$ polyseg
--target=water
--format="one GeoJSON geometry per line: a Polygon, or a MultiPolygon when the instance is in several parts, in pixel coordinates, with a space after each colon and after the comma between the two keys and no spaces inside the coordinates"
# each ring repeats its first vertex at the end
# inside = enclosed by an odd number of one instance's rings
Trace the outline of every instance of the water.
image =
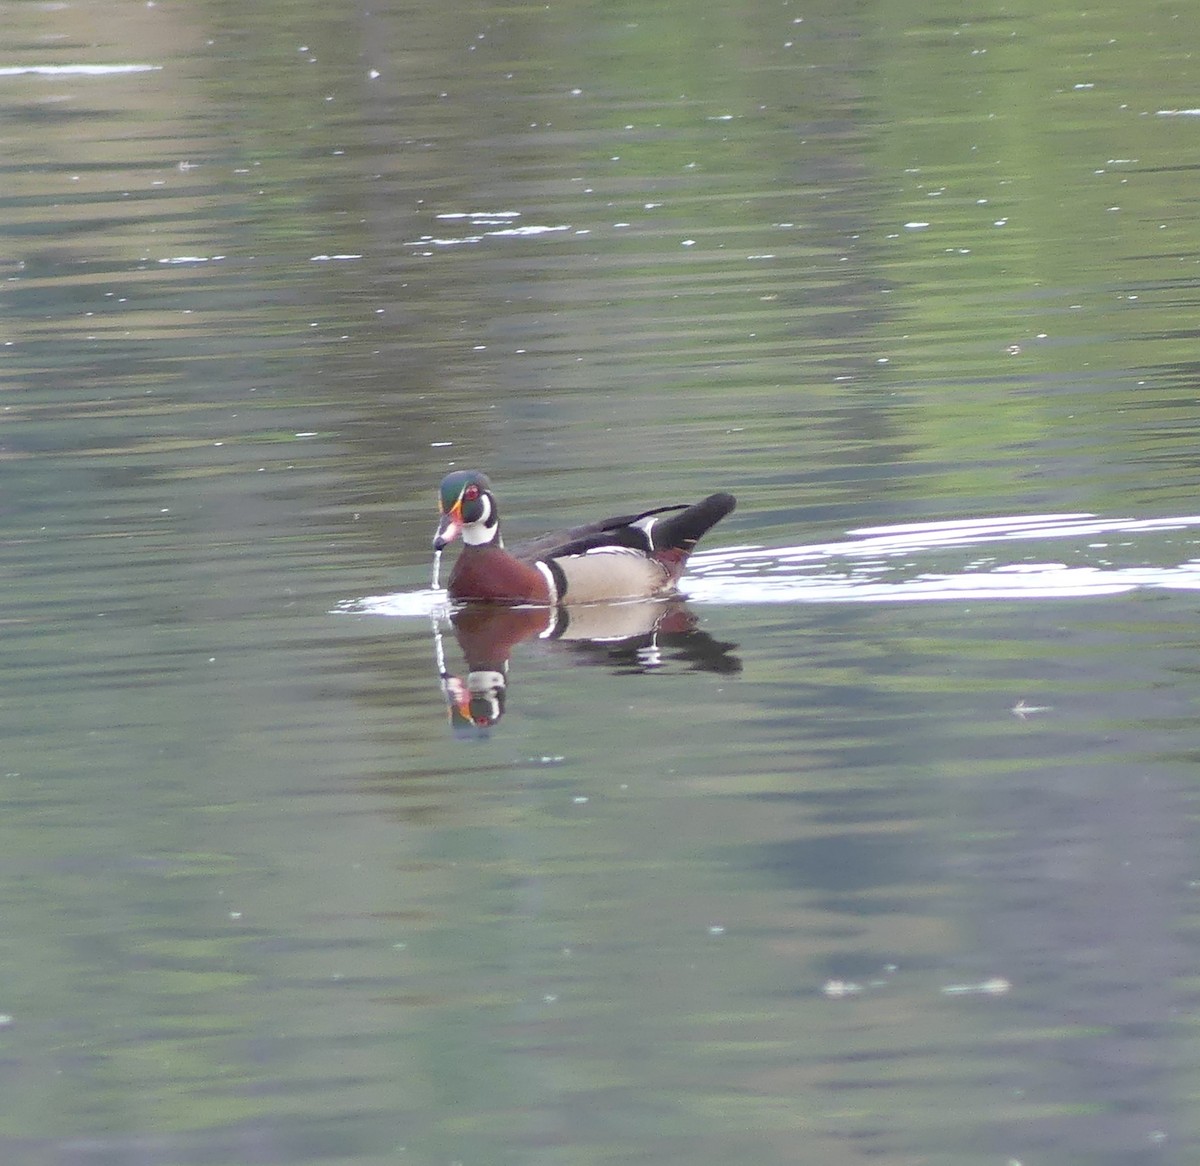
{"type": "Polygon", "coordinates": [[[1190,61],[1197,14],[1115,6],[964,18],[925,8],[419,5],[89,3],[6,6],[0,216],[0,564],[5,580],[0,852],[0,1158],[17,1166],[594,1163],[1189,1163],[1195,1160],[1196,636],[1196,286],[1190,61]],[[453,613],[430,563],[438,481],[464,465],[492,474],[510,537],[729,488],[740,504],[693,556],[682,602],[573,613],[453,613]]]}

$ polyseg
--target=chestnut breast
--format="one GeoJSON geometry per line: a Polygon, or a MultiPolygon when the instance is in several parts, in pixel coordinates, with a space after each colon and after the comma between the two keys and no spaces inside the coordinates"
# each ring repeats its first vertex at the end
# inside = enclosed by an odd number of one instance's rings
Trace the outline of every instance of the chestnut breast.
{"type": "Polygon", "coordinates": [[[548,604],[550,600],[549,588],[543,574],[535,567],[516,559],[502,548],[492,545],[468,546],[462,549],[453,567],[448,584],[448,593],[456,600],[520,604],[548,604]]]}

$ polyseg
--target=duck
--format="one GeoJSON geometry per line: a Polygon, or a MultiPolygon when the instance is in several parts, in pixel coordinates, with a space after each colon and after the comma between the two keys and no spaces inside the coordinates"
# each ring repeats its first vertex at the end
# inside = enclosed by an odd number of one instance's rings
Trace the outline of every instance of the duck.
{"type": "Polygon", "coordinates": [[[501,537],[499,507],[490,479],[478,470],[458,470],[445,475],[439,490],[440,519],[432,545],[438,553],[461,536],[463,545],[448,579],[447,593],[452,601],[554,607],[674,596],[687,559],[701,537],[737,506],[733,494],[718,492],[692,504],[662,505],[633,514],[612,517],[550,534],[507,550],[501,537]]]}

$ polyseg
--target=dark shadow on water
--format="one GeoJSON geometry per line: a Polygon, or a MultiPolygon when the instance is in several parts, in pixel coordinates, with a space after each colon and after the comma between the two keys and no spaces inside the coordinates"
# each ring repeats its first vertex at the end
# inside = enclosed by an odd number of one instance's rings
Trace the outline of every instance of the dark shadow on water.
{"type": "Polygon", "coordinates": [[[857,832],[840,832],[763,845],[756,850],[756,865],[773,879],[786,886],[807,891],[836,892],[845,895],[869,889],[888,888],[907,885],[917,876],[914,869],[923,866],[920,855],[929,853],[928,844],[918,836],[894,833],[886,835],[857,832]]]}

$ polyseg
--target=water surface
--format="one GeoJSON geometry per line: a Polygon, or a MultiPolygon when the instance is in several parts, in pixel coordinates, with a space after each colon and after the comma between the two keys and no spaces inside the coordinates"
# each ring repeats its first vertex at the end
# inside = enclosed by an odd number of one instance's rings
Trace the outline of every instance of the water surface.
{"type": "Polygon", "coordinates": [[[1197,504],[1194,13],[1121,7],[949,15],[939,6],[450,5],[79,3],[7,6],[1,65],[0,300],[0,560],[6,581],[0,899],[0,1157],[29,1166],[529,1163],[1191,1163],[1197,1155],[1194,986],[1197,504]],[[436,485],[449,466],[490,471],[512,536],[729,488],[740,503],[696,554],[679,610],[512,641],[503,716],[466,724],[445,678],[465,675],[463,642],[429,586],[436,485]]]}

